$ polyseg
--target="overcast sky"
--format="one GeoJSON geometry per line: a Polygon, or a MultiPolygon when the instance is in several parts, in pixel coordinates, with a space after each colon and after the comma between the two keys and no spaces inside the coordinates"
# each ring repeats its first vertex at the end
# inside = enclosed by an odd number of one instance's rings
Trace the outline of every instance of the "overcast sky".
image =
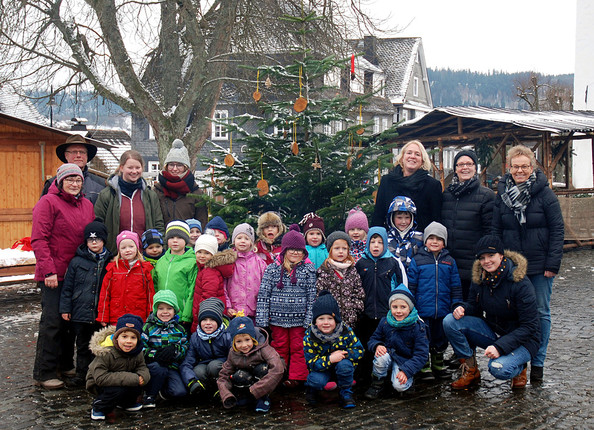
{"type": "Polygon", "coordinates": [[[390,13],[389,25],[402,27],[410,23],[398,36],[415,36],[422,37],[427,66],[433,68],[467,69],[485,72],[495,70],[511,72],[532,70],[547,74],[573,73],[575,66],[575,46],[576,0],[388,0],[368,0],[367,7],[374,16],[386,17],[390,13]]]}

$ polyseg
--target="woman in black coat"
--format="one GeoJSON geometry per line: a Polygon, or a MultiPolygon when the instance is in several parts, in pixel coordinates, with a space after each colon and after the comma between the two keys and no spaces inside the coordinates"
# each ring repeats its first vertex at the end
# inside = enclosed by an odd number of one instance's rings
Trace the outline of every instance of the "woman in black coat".
{"type": "Polygon", "coordinates": [[[463,300],[467,299],[471,278],[472,267],[475,260],[474,249],[479,239],[492,231],[492,215],[495,198],[495,192],[481,185],[477,173],[478,158],[473,150],[465,150],[456,154],[454,160],[455,172],[451,183],[443,193],[443,200],[441,212],[441,221],[448,231],[448,249],[456,261],[462,284],[463,300]]]}
{"type": "Polygon", "coordinates": [[[539,324],[534,289],[526,275],[527,261],[520,253],[505,251],[500,237],[489,235],[479,240],[476,247],[476,255],[478,259],[473,266],[473,277],[468,300],[456,307],[452,313],[447,315],[443,322],[444,331],[462,365],[461,377],[452,383],[453,389],[464,389],[480,381],[480,376],[475,355],[476,346],[486,349],[484,355],[489,358],[489,372],[497,379],[512,379],[512,388],[524,388],[527,382],[526,373],[526,363],[537,354],[540,343],[539,324]]]}
{"type": "Polygon", "coordinates": [[[528,261],[527,275],[535,289],[537,305],[540,321],[541,343],[538,353],[531,362],[531,382],[542,381],[544,364],[551,328],[550,301],[554,276],[559,272],[563,252],[564,234],[564,224],[560,205],[554,192],[549,188],[546,176],[536,168],[536,161],[531,150],[525,146],[519,145],[509,150],[508,157],[509,173],[503,176],[498,185],[498,193],[493,213],[493,232],[501,237],[506,248],[521,253],[528,261]]]}
{"type": "Polygon", "coordinates": [[[376,199],[375,208],[372,218],[372,226],[390,227],[386,225],[386,216],[390,204],[395,196],[407,196],[413,200],[417,209],[417,214],[415,218],[417,222],[417,229],[422,232],[431,221],[440,221],[442,201],[442,190],[441,183],[429,175],[431,164],[429,157],[422,143],[416,139],[406,143],[396,158],[395,167],[389,174],[382,177],[376,199]]]}

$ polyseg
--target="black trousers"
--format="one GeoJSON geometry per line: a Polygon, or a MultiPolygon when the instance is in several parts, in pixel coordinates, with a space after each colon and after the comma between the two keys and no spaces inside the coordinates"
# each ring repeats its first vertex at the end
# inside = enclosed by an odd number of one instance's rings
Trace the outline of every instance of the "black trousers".
{"type": "Polygon", "coordinates": [[[90,364],[94,358],[94,354],[90,351],[89,347],[90,339],[95,332],[101,328],[101,324],[96,323],[71,322],[72,331],[76,339],[75,341],[76,349],[76,371],[78,376],[85,378],[90,364]]]}
{"type": "Polygon", "coordinates": [[[113,411],[118,406],[125,408],[130,407],[136,404],[143,389],[139,386],[134,387],[122,386],[110,386],[108,387],[97,387],[98,394],[93,403],[93,409],[107,414],[113,411]]]}

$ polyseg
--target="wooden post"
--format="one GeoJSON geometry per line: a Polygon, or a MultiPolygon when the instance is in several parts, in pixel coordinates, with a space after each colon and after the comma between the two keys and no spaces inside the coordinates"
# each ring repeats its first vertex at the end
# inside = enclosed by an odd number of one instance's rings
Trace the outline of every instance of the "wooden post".
{"type": "Polygon", "coordinates": [[[443,151],[443,142],[442,138],[438,138],[439,158],[439,166],[440,180],[442,187],[442,192],[445,188],[444,162],[443,151]]]}

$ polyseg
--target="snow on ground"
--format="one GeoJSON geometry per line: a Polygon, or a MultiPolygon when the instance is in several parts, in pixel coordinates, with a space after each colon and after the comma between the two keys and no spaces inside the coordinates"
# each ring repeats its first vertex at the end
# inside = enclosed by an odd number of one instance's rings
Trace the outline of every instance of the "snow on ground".
{"type": "Polygon", "coordinates": [[[18,265],[29,264],[35,264],[35,257],[33,251],[21,251],[21,250],[6,248],[8,249],[0,249],[0,267],[5,267],[18,265]]]}

